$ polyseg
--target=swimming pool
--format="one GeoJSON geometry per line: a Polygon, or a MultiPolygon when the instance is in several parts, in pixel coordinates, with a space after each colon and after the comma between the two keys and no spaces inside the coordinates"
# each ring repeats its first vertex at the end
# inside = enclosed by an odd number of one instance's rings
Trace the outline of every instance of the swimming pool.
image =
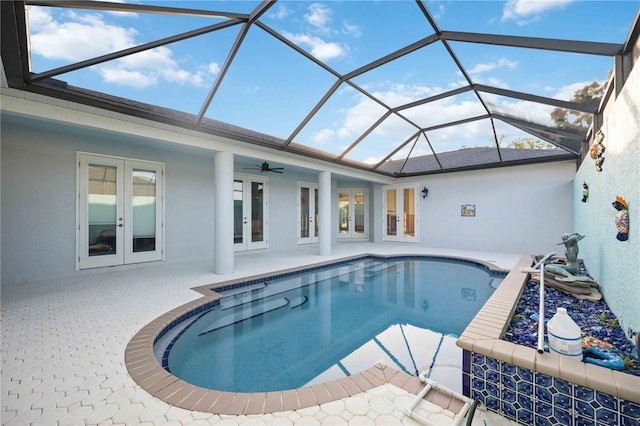
{"type": "Polygon", "coordinates": [[[491,271],[483,265],[468,260],[417,257],[377,258],[370,256],[329,266],[216,288],[222,298],[201,307],[165,328],[154,344],[155,355],[165,369],[186,382],[205,388],[231,392],[264,392],[297,388],[333,380],[360,372],[378,363],[389,365],[409,374],[424,371],[440,383],[455,390],[461,387],[461,350],[455,346],[455,340],[492,293],[505,274],[491,271]]]}

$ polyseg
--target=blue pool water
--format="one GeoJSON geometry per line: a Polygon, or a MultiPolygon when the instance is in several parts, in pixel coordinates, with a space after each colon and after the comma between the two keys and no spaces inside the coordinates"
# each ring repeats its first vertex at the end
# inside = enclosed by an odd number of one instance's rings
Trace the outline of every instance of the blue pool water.
{"type": "Polygon", "coordinates": [[[192,384],[211,389],[234,392],[256,392],[285,390],[344,377],[364,370],[380,362],[411,374],[427,370],[432,377],[454,389],[461,387],[461,350],[454,345],[456,339],[501,281],[505,274],[493,274],[484,267],[460,261],[366,258],[271,280],[253,282],[219,291],[224,296],[218,304],[194,315],[167,331],[155,343],[156,356],[172,374],[192,384]]]}

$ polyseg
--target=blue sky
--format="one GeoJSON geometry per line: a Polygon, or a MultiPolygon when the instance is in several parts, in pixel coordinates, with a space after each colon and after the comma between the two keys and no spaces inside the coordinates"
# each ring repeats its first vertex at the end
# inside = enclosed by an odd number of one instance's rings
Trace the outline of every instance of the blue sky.
{"type": "MultiPolygon", "coordinates": [[[[286,139],[334,83],[336,77],[254,25],[249,31],[205,116],[286,139]]],[[[262,22],[342,75],[435,33],[413,1],[280,1],[261,17],[262,22]]],[[[222,68],[241,26],[235,26],[55,77],[70,84],[157,105],[197,114],[222,68]]],[[[510,0],[506,1],[428,1],[424,3],[442,30],[619,43],[624,43],[640,1],[510,0]]],[[[226,19],[36,7],[29,7],[32,67],[36,73],[224,21],[226,19]]],[[[453,42],[449,45],[474,82],[568,101],[576,90],[593,81],[604,82],[613,64],[612,58],[453,42]]],[[[441,43],[437,42],[353,79],[354,83],[394,107],[468,84],[441,43]]],[[[385,109],[344,83],[293,140],[337,156],[382,116],[385,109]]],[[[416,132],[417,128],[393,115],[347,154],[346,158],[374,164],[416,132]]],[[[476,96],[468,93],[446,100],[404,111],[406,118],[423,128],[485,113],[476,96]]],[[[492,133],[488,119],[464,125],[427,133],[436,152],[489,144],[492,133]]],[[[259,1],[209,1],[155,2],[144,4],[249,13],[259,1]]],[[[516,111],[541,124],[550,124],[550,108],[493,96],[487,99],[505,111],[516,111]]],[[[524,135],[520,130],[496,121],[497,132],[507,141],[524,135]]],[[[431,153],[426,141],[418,141],[412,156],[431,153]]]]}

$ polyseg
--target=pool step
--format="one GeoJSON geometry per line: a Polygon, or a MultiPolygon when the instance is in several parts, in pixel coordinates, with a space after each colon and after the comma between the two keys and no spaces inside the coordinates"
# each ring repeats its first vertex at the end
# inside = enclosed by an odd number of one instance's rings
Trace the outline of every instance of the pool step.
{"type": "Polygon", "coordinates": [[[261,304],[263,311],[256,313],[255,308],[251,303],[247,303],[245,308],[240,313],[237,309],[229,310],[238,306],[234,306],[221,310],[221,316],[203,328],[203,331],[198,334],[198,337],[211,333],[231,325],[271,312],[284,307],[290,304],[290,300],[286,298],[277,299],[268,301],[261,304]]]}
{"type": "Polygon", "coordinates": [[[372,279],[378,273],[391,267],[396,265],[401,262],[387,262],[371,260],[348,263],[336,268],[314,272],[307,275],[293,276],[287,279],[277,280],[271,281],[267,279],[263,282],[241,287],[218,291],[223,297],[221,301],[221,307],[226,308],[236,306],[255,300],[279,294],[311,284],[319,283],[337,278],[344,284],[354,283],[361,286],[366,281],[372,279]]]}

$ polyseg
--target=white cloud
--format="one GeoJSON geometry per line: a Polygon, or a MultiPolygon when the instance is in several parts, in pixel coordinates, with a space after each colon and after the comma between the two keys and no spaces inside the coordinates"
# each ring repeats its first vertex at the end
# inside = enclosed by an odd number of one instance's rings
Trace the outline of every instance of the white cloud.
{"type": "Polygon", "coordinates": [[[299,45],[308,47],[310,50],[312,55],[321,60],[328,60],[340,57],[345,55],[348,50],[338,43],[327,42],[320,38],[304,34],[298,34],[284,33],[285,36],[293,42],[299,45]]]}
{"type": "Polygon", "coordinates": [[[312,141],[317,144],[320,145],[324,145],[331,141],[335,136],[335,131],[334,131],[330,129],[322,129],[312,135],[312,141]]]}
{"type": "Polygon", "coordinates": [[[389,105],[394,106],[403,105],[414,101],[432,96],[438,93],[442,93],[444,90],[439,87],[431,87],[418,85],[394,84],[381,91],[373,91],[369,89],[372,95],[377,97],[389,105]]]}
{"type": "Polygon", "coordinates": [[[366,130],[384,113],[384,108],[363,95],[359,94],[357,96],[358,102],[341,113],[344,118],[342,126],[337,132],[338,138],[353,138],[357,135],[361,134],[366,130]]]}
{"type": "Polygon", "coordinates": [[[384,155],[376,156],[371,156],[362,161],[366,164],[374,165],[378,163],[384,158],[385,158],[387,154],[384,155]]]}
{"type": "Polygon", "coordinates": [[[218,63],[213,62],[207,65],[207,70],[210,74],[215,75],[217,75],[220,71],[220,67],[218,63]]]}
{"type": "MultiPolygon", "coordinates": [[[[48,59],[75,62],[121,50],[140,44],[135,38],[140,34],[133,28],[127,28],[107,23],[100,14],[91,14],[81,15],[72,12],[64,15],[65,21],[55,20],[49,10],[37,7],[29,7],[32,54],[40,55],[48,59]]],[[[173,57],[174,52],[165,45],[97,65],[94,67],[105,82],[139,88],[144,88],[155,85],[162,81],[187,85],[201,86],[210,84],[213,76],[220,72],[219,65],[215,63],[204,64],[194,71],[183,69],[173,57]]]]}
{"type": "Polygon", "coordinates": [[[443,17],[445,13],[446,10],[444,4],[440,3],[436,5],[429,5],[429,9],[434,19],[439,19],[443,17]]]}
{"type": "Polygon", "coordinates": [[[131,71],[121,68],[106,66],[101,66],[99,72],[105,82],[130,86],[132,87],[143,88],[155,85],[158,83],[157,77],[143,74],[142,72],[136,71],[131,71]]]}
{"type": "MultiPolygon", "coordinates": [[[[592,81],[588,81],[584,82],[577,82],[561,87],[553,97],[557,99],[564,100],[568,101],[574,96],[575,92],[579,90],[592,83],[592,81]]],[[[601,84],[603,83],[599,82],[601,84]]]]}
{"type": "Polygon", "coordinates": [[[329,26],[331,23],[331,18],[332,10],[320,3],[313,3],[308,7],[309,13],[304,15],[305,21],[313,27],[318,31],[322,33],[328,33],[331,31],[329,26]]]}
{"type": "Polygon", "coordinates": [[[545,12],[556,9],[562,9],[575,0],[508,0],[503,10],[502,20],[514,20],[520,25],[526,25],[530,23],[538,21],[545,12]]]}
{"type": "Polygon", "coordinates": [[[357,38],[361,36],[362,32],[359,26],[355,24],[351,24],[347,21],[344,21],[342,27],[342,33],[348,35],[350,35],[357,38]]]}
{"type": "Polygon", "coordinates": [[[275,13],[269,13],[269,16],[279,20],[281,20],[285,18],[291,14],[292,12],[291,10],[287,8],[285,4],[281,3],[279,3],[277,9],[276,7],[275,13]]]}
{"type": "Polygon", "coordinates": [[[93,14],[81,16],[71,13],[67,15],[69,20],[62,22],[55,21],[51,14],[43,8],[37,7],[29,7],[29,16],[31,31],[30,37],[32,53],[37,54],[49,59],[59,59],[73,61],[78,61],[134,46],[134,37],[139,33],[133,28],[127,28],[106,24],[99,15],[93,14]]]}
{"type": "Polygon", "coordinates": [[[490,71],[501,68],[515,69],[517,67],[518,63],[505,58],[501,58],[493,62],[476,64],[472,69],[468,70],[469,74],[474,75],[478,75],[490,71]]]}

